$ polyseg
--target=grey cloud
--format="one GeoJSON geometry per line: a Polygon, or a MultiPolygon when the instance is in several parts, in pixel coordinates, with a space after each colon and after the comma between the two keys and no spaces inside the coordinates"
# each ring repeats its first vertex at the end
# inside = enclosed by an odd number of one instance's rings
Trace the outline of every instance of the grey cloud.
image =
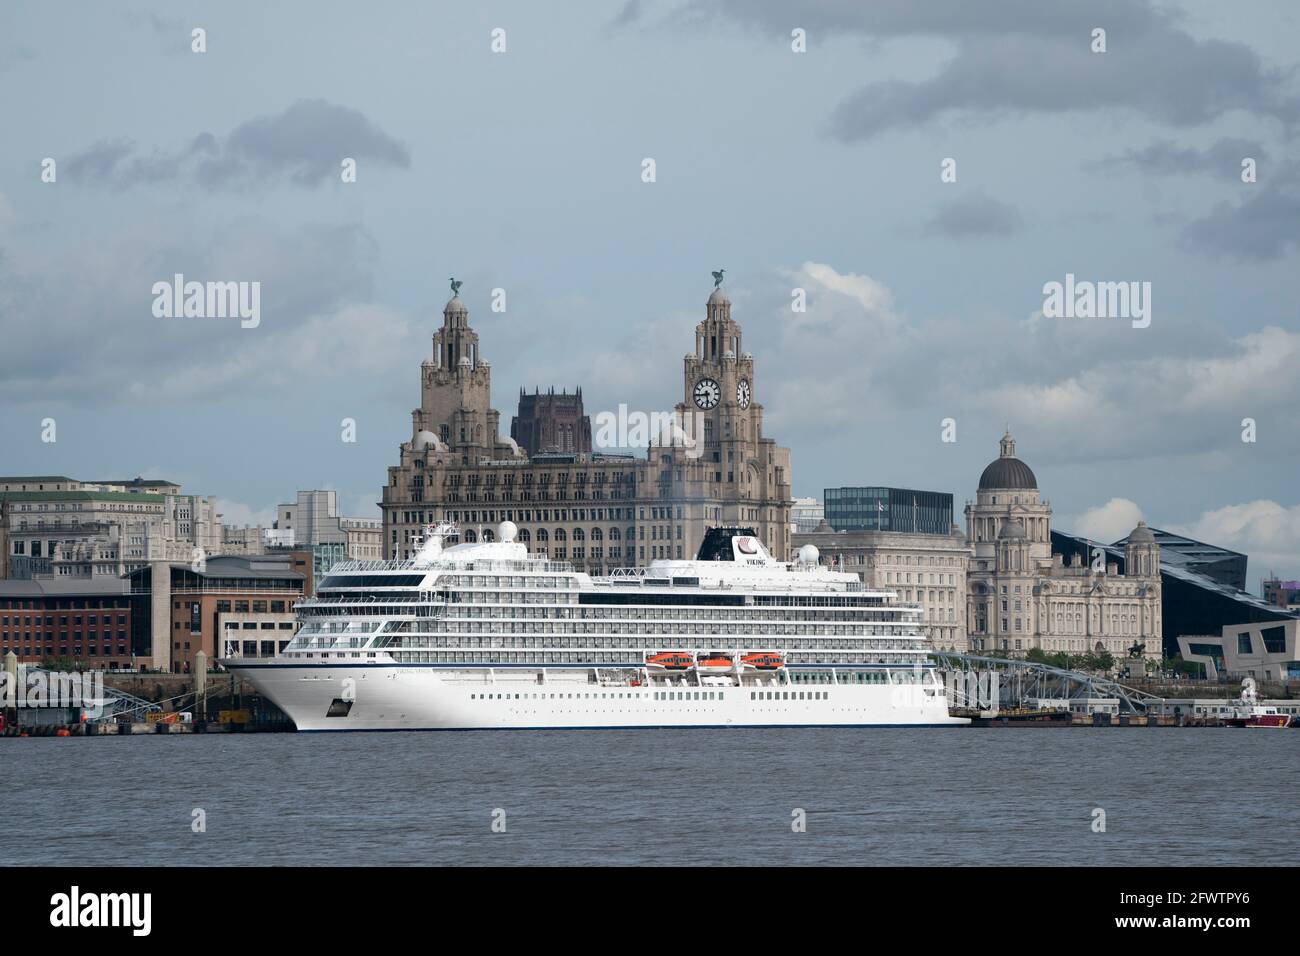
{"type": "Polygon", "coordinates": [[[975,193],[942,203],[934,216],[924,224],[922,231],[925,235],[955,238],[990,237],[1005,237],[1018,232],[1023,224],[1020,214],[1014,206],[981,193],[975,193]]]}
{"type": "Polygon", "coordinates": [[[343,157],[390,167],[409,168],[411,159],[407,148],[380,129],[359,111],[320,100],[300,100],[278,114],[256,117],[239,125],[223,138],[202,131],[186,147],[171,151],[157,148],[145,154],[128,140],[101,141],[71,156],[65,165],[69,181],[120,188],[178,180],[192,182],[213,189],[237,185],[255,185],[284,180],[311,188],[338,174],[343,157]]]}
{"type": "Polygon", "coordinates": [[[1183,230],[1182,239],[1187,246],[1207,254],[1225,254],[1243,261],[1264,261],[1277,259],[1300,248],[1300,164],[1288,164],[1273,177],[1264,177],[1256,184],[1242,184],[1241,189],[1250,191],[1247,199],[1236,202],[1220,202],[1205,216],[1188,224],[1183,230]]]}
{"type": "Polygon", "coordinates": [[[5,347],[0,350],[0,401],[20,401],[39,394],[95,402],[121,400],[127,388],[161,395],[160,381],[175,381],[197,391],[214,369],[226,369],[221,384],[235,381],[265,388],[255,375],[260,363],[318,351],[325,345],[309,332],[312,323],[372,298],[376,241],[355,225],[311,224],[283,231],[260,219],[240,219],[219,223],[209,230],[160,234],[150,222],[138,222],[83,241],[53,261],[17,254],[0,261],[0,314],[5,318],[5,347]],[[262,325],[252,331],[222,319],[166,320],[152,316],[153,283],[171,280],[176,273],[197,281],[260,281],[262,325]],[[97,338],[95,349],[84,348],[88,335],[97,338]]]}
{"type": "Polygon", "coordinates": [[[991,5],[947,1],[912,5],[896,0],[879,4],[827,0],[792,10],[785,3],[726,0],[709,9],[744,23],[788,30],[791,24],[874,37],[931,37],[953,41],[956,55],[932,78],[916,82],[892,80],[867,84],[840,103],[830,117],[830,135],[847,142],[866,140],[892,129],[912,127],[942,117],[995,117],[1007,113],[1048,113],[1127,108],[1150,120],[1177,127],[1197,126],[1235,109],[1281,120],[1290,128],[1300,119],[1300,101],[1286,89],[1287,75],[1265,67],[1255,52],[1241,43],[1197,39],[1180,27],[1174,15],[1146,4],[1110,2],[1077,9],[1022,0],[991,5]],[[1108,53],[1090,51],[1091,30],[1099,25],[1107,29],[1108,53]]]}
{"type": "Polygon", "coordinates": [[[626,0],[619,12],[608,26],[615,29],[631,25],[641,17],[641,0],[626,0]]]}
{"type": "Polygon", "coordinates": [[[1045,36],[1082,31],[1085,37],[1091,28],[1101,24],[1130,33],[1149,29],[1155,17],[1150,7],[1127,0],[1095,0],[1084,9],[1032,0],[1004,0],[991,4],[972,3],[967,0],[930,0],[922,4],[911,0],[816,0],[792,3],[788,0],[699,0],[692,6],[702,14],[715,13],[770,29],[790,29],[795,25],[814,31],[855,32],[877,37],[1003,35],[1010,33],[1045,36]]]}
{"type": "Polygon", "coordinates": [[[1131,150],[1103,159],[1091,165],[1096,169],[1105,170],[1127,167],[1155,174],[1204,174],[1239,179],[1242,159],[1251,157],[1261,164],[1265,158],[1265,150],[1257,141],[1225,137],[1202,149],[1178,144],[1168,140],[1157,141],[1139,150],[1131,150]]]}

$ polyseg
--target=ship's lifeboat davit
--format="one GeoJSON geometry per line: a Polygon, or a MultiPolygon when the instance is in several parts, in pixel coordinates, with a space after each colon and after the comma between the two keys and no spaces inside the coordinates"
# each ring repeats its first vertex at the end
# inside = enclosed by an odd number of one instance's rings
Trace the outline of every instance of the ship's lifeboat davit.
{"type": "Polygon", "coordinates": [[[734,663],[730,655],[714,652],[701,655],[697,663],[697,668],[701,673],[716,674],[723,674],[732,672],[734,668],[734,663]]]}
{"type": "Polygon", "coordinates": [[[684,671],[690,669],[694,663],[694,659],[689,653],[679,651],[657,652],[646,657],[646,666],[651,669],[674,671],[684,671]]]}
{"type": "Polygon", "coordinates": [[[755,652],[744,654],[741,659],[743,669],[765,671],[776,670],[783,666],[784,660],[781,654],[774,652],[755,652]]]}

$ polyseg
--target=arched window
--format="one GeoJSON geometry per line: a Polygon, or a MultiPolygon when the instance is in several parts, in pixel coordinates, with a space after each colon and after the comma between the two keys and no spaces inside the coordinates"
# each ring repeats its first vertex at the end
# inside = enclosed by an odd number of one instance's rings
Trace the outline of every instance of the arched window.
{"type": "Polygon", "coordinates": [[[537,535],[537,540],[539,544],[546,544],[549,540],[549,533],[547,529],[543,528],[539,528],[537,535]]]}
{"type": "Polygon", "coordinates": [[[620,530],[616,527],[614,527],[609,530],[609,541],[619,541],[621,537],[620,530]]]}
{"type": "Polygon", "coordinates": [[[464,535],[466,543],[473,543],[477,542],[477,536],[475,530],[467,530],[464,535]]]}
{"type": "Polygon", "coordinates": [[[580,527],[574,529],[572,536],[573,542],[580,542],[585,541],[586,537],[584,530],[580,527]]]}
{"type": "Polygon", "coordinates": [[[491,542],[495,540],[494,532],[490,529],[484,529],[482,537],[483,542],[491,542]]]}
{"type": "Polygon", "coordinates": [[[599,542],[604,540],[603,530],[597,527],[592,529],[590,538],[594,542],[599,542]]]}
{"type": "Polygon", "coordinates": [[[563,542],[567,541],[567,535],[565,530],[563,527],[555,529],[553,537],[556,542],[563,542]]]}
{"type": "Polygon", "coordinates": [[[522,543],[526,545],[530,542],[530,532],[526,529],[521,529],[518,533],[518,540],[522,543]]]}

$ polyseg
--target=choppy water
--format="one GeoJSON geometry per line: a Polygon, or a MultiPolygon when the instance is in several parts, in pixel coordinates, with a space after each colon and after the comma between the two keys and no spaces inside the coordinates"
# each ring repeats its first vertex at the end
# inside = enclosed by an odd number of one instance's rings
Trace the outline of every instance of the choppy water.
{"type": "Polygon", "coordinates": [[[1138,865],[1294,863],[1300,836],[1300,733],[1286,731],[1149,728],[994,729],[542,731],[315,735],[204,735],[0,739],[0,864],[711,864],[1138,865]],[[792,833],[793,809],[806,810],[807,832],[792,833]],[[491,832],[495,809],[505,810],[506,833],[491,832]],[[1106,833],[1093,833],[1094,807],[1105,811],[1106,833]],[[196,807],[206,814],[206,833],[191,830],[196,807]]]}

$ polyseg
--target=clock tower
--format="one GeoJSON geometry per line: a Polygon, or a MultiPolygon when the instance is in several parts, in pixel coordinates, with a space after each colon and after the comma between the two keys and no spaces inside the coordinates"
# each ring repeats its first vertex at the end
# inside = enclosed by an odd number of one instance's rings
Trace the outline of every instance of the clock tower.
{"type": "Polygon", "coordinates": [[[705,319],[696,326],[694,352],[684,357],[684,400],[675,410],[689,433],[701,444],[697,464],[702,480],[717,503],[705,517],[707,524],[732,524],[753,528],[777,558],[789,558],[790,450],[776,446],[775,440],[763,437],[763,407],[757,402],[753,355],[744,351],[741,326],[732,319],[730,299],[721,287],[721,272],[716,272],[714,289],[708,300],[705,319]]]}

